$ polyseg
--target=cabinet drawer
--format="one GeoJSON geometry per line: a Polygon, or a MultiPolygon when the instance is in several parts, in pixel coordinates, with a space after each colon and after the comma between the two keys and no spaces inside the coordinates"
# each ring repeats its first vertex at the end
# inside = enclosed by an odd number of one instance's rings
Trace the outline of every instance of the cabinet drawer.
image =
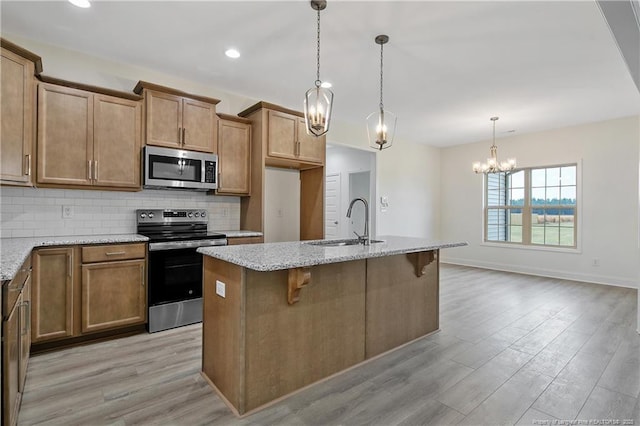
{"type": "Polygon", "coordinates": [[[145,258],[146,253],[145,244],[143,243],[139,243],[137,244],[119,244],[95,246],[86,246],[82,247],[82,263],[92,263],[118,260],[137,259],[145,258]]]}
{"type": "Polygon", "coordinates": [[[31,271],[31,255],[25,261],[21,267],[16,273],[15,277],[10,281],[6,281],[2,283],[2,302],[3,300],[2,309],[2,317],[5,318],[9,315],[14,305],[20,294],[20,292],[31,271]]]}

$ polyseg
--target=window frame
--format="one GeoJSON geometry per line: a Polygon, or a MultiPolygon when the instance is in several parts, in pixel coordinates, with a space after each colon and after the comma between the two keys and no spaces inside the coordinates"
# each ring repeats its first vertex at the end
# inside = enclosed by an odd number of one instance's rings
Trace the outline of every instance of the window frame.
{"type": "MultiPolygon", "coordinates": [[[[581,231],[582,225],[581,220],[582,198],[581,161],[556,164],[522,167],[514,169],[513,174],[524,170],[524,205],[488,205],[489,193],[488,175],[484,174],[482,183],[483,187],[483,203],[482,207],[483,221],[481,245],[493,247],[503,247],[531,250],[554,251],[562,252],[581,253],[581,231]],[[576,201],[575,205],[565,205],[561,204],[550,206],[531,205],[531,194],[532,190],[531,181],[532,170],[539,169],[550,169],[564,167],[576,167],[576,201]],[[538,209],[551,209],[557,209],[570,208],[574,210],[573,245],[538,244],[531,242],[533,228],[531,218],[532,211],[538,209]],[[488,240],[489,229],[489,210],[504,210],[508,213],[512,209],[522,210],[522,235],[521,242],[493,240],[488,240]]],[[[508,194],[509,187],[505,184],[505,194],[508,194]]],[[[509,220],[505,220],[505,226],[508,227],[509,220]]],[[[505,203],[508,199],[505,195],[505,203]]],[[[544,188],[548,187],[545,182],[544,188]]]]}

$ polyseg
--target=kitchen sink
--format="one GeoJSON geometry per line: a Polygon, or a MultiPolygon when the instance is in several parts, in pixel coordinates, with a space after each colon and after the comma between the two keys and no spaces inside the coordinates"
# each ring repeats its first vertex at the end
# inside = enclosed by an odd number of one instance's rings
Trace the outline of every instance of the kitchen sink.
{"type": "MultiPolygon", "coordinates": [[[[306,244],[312,245],[330,247],[350,246],[355,245],[363,244],[357,239],[344,239],[340,240],[333,240],[313,241],[306,244]]],[[[379,240],[373,240],[369,240],[370,244],[381,243],[385,241],[379,240]]]]}

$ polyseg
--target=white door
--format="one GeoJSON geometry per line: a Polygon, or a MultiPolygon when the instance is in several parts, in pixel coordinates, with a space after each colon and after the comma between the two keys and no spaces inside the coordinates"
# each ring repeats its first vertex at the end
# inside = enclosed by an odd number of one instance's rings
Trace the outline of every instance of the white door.
{"type": "Polygon", "coordinates": [[[340,237],[341,213],[340,201],[341,197],[341,177],[340,173],[326,175],[325,185],[325,238],[336,238],[340,237]]]}

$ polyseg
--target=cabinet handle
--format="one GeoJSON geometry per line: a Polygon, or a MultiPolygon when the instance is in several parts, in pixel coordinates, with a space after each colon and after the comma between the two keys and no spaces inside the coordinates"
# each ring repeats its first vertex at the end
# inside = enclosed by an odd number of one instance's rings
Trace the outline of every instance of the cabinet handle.
{"type": "Polygon", "coordinates": [[[122,255],[126,254],[126,251],[120,251],[116,252],[106,252],[105,254],[108,256],[118,255],[122,255]]]}
{"type": "Polygon", "coordinates": [[[72,276],[72,256],[69,254],[67,254],[68,268],[68,277],[71,278],[72,276]]]}
{"type": "Polygon", "coordinates": [[[186,128],[182,128],[182,141],[183,147],[186,143],[186,128]]]}
{"type": "Polygon", "coordinates": [[[218,180],[217,185],[219,189],[222,187],[221,182],[221,172],[219,169],[218,174],[218,180]]]}
{"type": "Polygon", "coordinates": [[[25,154],[25,163],[26,161],[25,168],[26,172],[25,173],[26,176],[30,176],[31,174],[31,154],[27,154],[26,156],[25,154]]]}
{"type": "Polygon", "coordinates": [[[92,161],[90,160],[88,160],[88,180],[92,181],[92,172],[93,170],[92,165],[92,161]]]}
{"type": "Polygon", "coordinates": [[[96,159],[94,162],[94,180],[97,181],[98,179],[98,162],[96,159]]]}
{"type": "Polygon", "coordinates": [[[181,145],[182,145],[182,129],[180,126],[178,129],[178,144],[181,145]]]}
{"type": "Polygon", "coordinates": [[[30,310],[31,312],[30,306],[30,302],[28,301],[24,301],[26,302],[21,303],[20,308],[22,309],[23,306],[27,308],[27,311],[25,315],[26,317],[25,325],[24,323],[21,332],[21,336],[27,334],[29,329],[30,329],[30,321],[31,323],[30,316],[30,310]]]}

